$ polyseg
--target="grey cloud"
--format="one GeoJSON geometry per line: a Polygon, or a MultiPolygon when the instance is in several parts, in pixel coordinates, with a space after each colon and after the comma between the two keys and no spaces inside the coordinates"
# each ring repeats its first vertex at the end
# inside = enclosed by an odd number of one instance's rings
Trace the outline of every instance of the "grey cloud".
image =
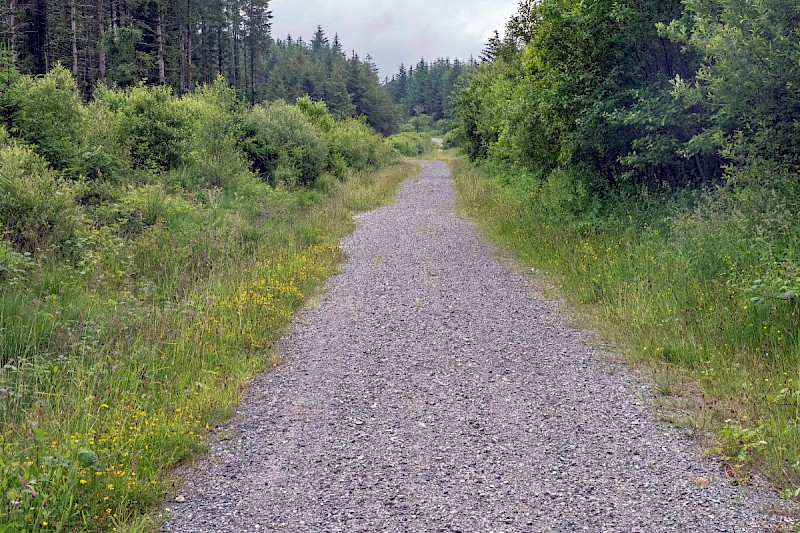
{"type": "Polygon", "coordinates": [[[270,5],[274,15],[273,34],[276,38],[283,38],[288,34],[310,40],[317,25],[322,25],[330,39],[337,32],[346,51],[355,50],[362,55],[370,54],[381,71],[381,76],[391,76],[400,64],[416,64],[422,57],[431,60],[441,57],[467,59],[471,56],[477,57],[495,29],[501,30],[517,7],[517,0],[445,0],[437,2],[421,0],[407,0],[403,2],[382,2],[366,0],[332,1],[312,0],[307,1],[285,0],[273,0],[270,5]]]}

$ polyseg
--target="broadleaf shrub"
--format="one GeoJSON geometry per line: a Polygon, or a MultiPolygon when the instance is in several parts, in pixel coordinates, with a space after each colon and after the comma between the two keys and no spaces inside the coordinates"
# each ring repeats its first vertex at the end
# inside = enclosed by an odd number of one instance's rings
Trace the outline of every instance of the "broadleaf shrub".
{"type": "Polygon", "coordinates": [[[258,105],[254,107],[245,127],[244,148],[257,168],[263,168],[272,173],[267,178],[273,183],[283,182],[289,185],[310,185],[324,171],[329,155],[328,146],[308,119],[297,107],[281,102],[275,102],[267,105],[258,105]]]}
{"type": "Polygon", "coordinates": [[[59,65],[42,78],[20,77],[11,88],[9,97],[12,109],[12,132],[34,146],[38,154],[45,158],[56,170],[74,171],[78,163],[79,149],[84,129],[84,115],[82,103],[76,93],[75,82],[69,71],[59,65]]]}
{"type": "Polygon", "coordinates": [[[340,122],[335,125],[328,136],[332,154],[340,156],[346,167],[356,171],[364,170],[370,167],[376,167],[386,163],[389,157],[389,153],[386,149],[380,136],[371,128],[359,120],[353,119],[348,119],[340,122]]]}
{"type": "Polygon", "coordinates": [[[0,148],[0,224],[4,231],[4,237],[20,251],[36,253],[52,249],[65,254],[69,248],[70,241],[83,223],[78,209],[74,204],[70,187],[49,165],[28,146],[13,143],[0,148]]]}
{"type": "Polygon", "coordinates": [[[134,87],[113,90],[99,85],[95,92],[95,99],[105,105],[113,112],[119,114],[119,138],[130,155],[132,165],[139,169],[152,172],[165,171],[179,167],[185,162],[190,134],[188,130],[188,115],[168,86],[147,87],[141,84],[134,87]]]}
{"type": "Polygon", "coordinates": [[[400,156],[415,157],[428,153],[434,149],[434,144],[431,139],[430,135],[423,133],[418,133],[404,132],[389,137],[386,142],[390,149],[400,156]]]}

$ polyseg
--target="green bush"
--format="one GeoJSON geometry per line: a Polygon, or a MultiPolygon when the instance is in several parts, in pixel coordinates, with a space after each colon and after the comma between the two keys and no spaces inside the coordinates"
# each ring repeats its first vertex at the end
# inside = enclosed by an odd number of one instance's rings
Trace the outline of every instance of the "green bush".
{"type": "Polygon", "coordinates": [[[296,107],[304,114],[311,124],[321,132],[330,132],[334,127],[335,122],[333,116],[331,115],[325,102],[321,101],[314,102],[309,95],[297,99],[296,103],[296,107]]]}
{"type": "Polygon", "coordinates": [[[83,223],[80,211],[73,202],[73,196],[69,185],[61,179],[56,171],[52,170],[42,158],[33,152],[30,147],[12,143],[0,148],[0,225],[4,230],[5,238],[21,251],[36,253],[52,248],[64,252],[68,251],[70,241],[83,223]]]}
{"type": "Polygon", "coordinates": [[[83,144],[80,155],[79,174],[93,181],[106,181],[114,183],[120,183],[129,177],[131,171],[130,144],[125,142],[121,136],[121,115],[113,112],[103,102],[95,101],[85,107],[85,114],[86,118],[83,139],[83,144]]]}
{"type": "Polygon", "coordinates": [[[258,105],[252,111],[245,124],[244,131],[243,148],[255,167],[273,183],[285,183],[289,185],[309,185],[324,171],[329,155],[328,146],[305,116],[297,107],[281,102],[276,102],[268,105],[258,105]]]}
{"type": "Polygon", "coordinates": [[[274,181],[274,177],[280,158],[279,148],[265,126],[263,121],[253,113],[249,113],[243,120],[241,138],[239,146],[249,161],[254,171],[267,181],[274,181]]]}
{"type": "Polygon", "coordinates": [[[329,136],[331,151],[335,156],[340,156],[345,165],[352,170],[359,171],[378,166],[385,163],[389,156],[380,136],[371,128],[359,120],[355,119],[350,119],[336,123],[329,136]]]}
{"type": "Polygon", "coordinates": [[[443,139],[443,149],[449,149],[456,148],[464,145],[465,141],[465,137],[463,131],[460,127],[455,127],[446,133],[443,139]]]}
{"type": "Polygon", "coordinates": [[[174,96],[171,89],[167,86],[147,87],[141,84],[124,90],[114,90],[101,86],[95,90],[95,100],[119,115],[119,137],[125,149],[130,155],[132,165],[139,169],[147,171],[167,171],[181,166],[185,160],[189,135],[188,118],[184,108],[174,96]]]}
{"type": "Polygon", "coordinates": [[[12,246],[4,241],[0,240],[0,283],[14,285],[24,280],[34,263],[29,252],[25,252],[21,253],[14,250],[12,246]]]}
{"type": "Polygon", "coordinates": [[[392,136],[387,139],[387,143],[390,149],[398,155],[409,157],[416,157],[428,153],[434,149],[434,145],[429,134],[419,133],[404,132],[392,136]]]}
{"type": "Polygon", "coordinates": [[[189,151],[186,157],[187,166],[200,184],[215,187],[231,185],[237,175],[248,172],[247,161],[238,144],[241,118],[245,108],[238,99],[234,90],[220,77],[212,84],[200,86],[194,94],[183,97],[180,102],[188,119],[189,136],[188,141],[189,151]]]}
{"type": "Polygon", "coordinates": [[[35,146],[36,151],[58,170],[75,171],[78,161],[84,125],[83,107],[77,95],[74,80],[69,72],[59,65],[42,78],[20,77],[8,92],[12,110],[12,133],[35,146]]]}

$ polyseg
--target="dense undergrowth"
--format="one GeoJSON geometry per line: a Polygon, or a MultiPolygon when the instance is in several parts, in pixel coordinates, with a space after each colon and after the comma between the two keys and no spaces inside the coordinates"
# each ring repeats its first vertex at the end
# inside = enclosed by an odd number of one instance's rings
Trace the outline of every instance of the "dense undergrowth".
{"type": "Polygon", "coordinates": [[[165,493],[171,468],[203,448],[206,431],[229,416],[249,378],[270,365],[270,348],[296,309],[340,263],[339,238],[352,227],[352,213],[380,205],[412,170],[409,165],[388,165],[398,154],[359,119],[335,121],[322,103],[303,98],[293,105],[278,102],[247,108],[223,79],[178,98],[166,87],[99,88],[88,105],[79,101],[70,74],[59,66],[43,78],[27,78],[5,64],[0,95],[4,126],[0,126],[0,519],[0,531],[86,531],[141,530],[152,526],[149,516],[165,493]]]}
{"type": "Polygon", "coordinates": [[[710,449],[723,457],[738,476],[745,476],[744,465],[763,471],[789,496],[800,483],[800,341],[798,327],[800,308],[796,296],[800,283],[800,231],[791,213],[797,213],[799,197],[789,198],[769,189],[759,191],[729,187],[671,195],[619,198],[600,215],[575,214],[564,208],[572,203],[569,190],[487,166],[478,167],[458,157],[451,162],[463,208],[477,219],[493,238],[523,261],[551,275],[567,301],[590,313],[594,324],[618,343],[633,360],[649,363],[658,392],[678,398],[672,404],[681,414],[674,420],[707,437],[711,435],[710,449]]]}

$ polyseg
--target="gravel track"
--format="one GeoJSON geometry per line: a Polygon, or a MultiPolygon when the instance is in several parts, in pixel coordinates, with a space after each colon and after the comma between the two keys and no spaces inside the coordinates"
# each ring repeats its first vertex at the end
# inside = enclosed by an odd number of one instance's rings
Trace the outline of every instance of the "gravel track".
{"type": "Polygon", "coordinates": [[[422,175],[403,184],[395,204],[360,216],[357,230],[342,244],[350,257],[342,273],[332,279],[320,304],[303,315],[280,348],[288,363],[258,379],[232,422],[188,481],[177,503],[168,504],[173,519],[165,528],[173,532],[248,531],[323,532],[466,532],[499,533],[552,531],[729,532],[765,531],[778,520],[766,511],[773,499],[752,489],[743,494],[679,432],[654,423],[640,399],[647,394],[625,368],[600,358],[580,331],[566,325],[556,303],[538,298],[529,281],[496,256],[470,223],[451,213],[454,202],[452,183],[445,163],[424,161],[422,175]]]}

